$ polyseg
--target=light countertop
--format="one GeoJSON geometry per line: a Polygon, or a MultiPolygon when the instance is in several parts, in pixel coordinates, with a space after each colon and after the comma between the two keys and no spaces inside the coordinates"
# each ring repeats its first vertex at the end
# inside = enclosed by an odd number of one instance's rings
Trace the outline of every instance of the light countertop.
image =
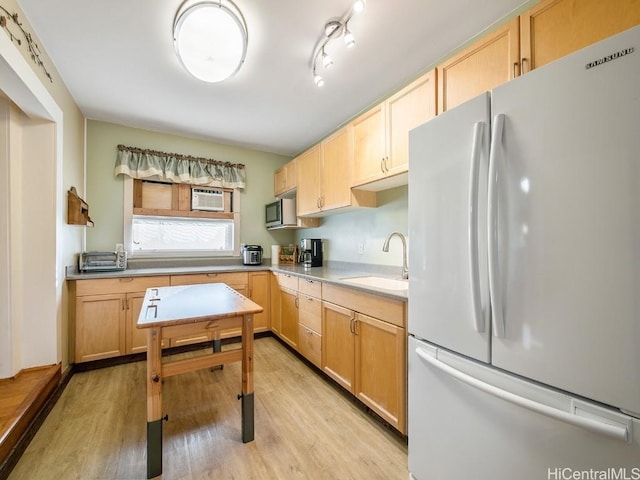
{"type": "Polygon", "coordinates": [[[80,273],[75,266],[67,267],[66,280],[73,281],[78,280],[150,276],[181,275],[205,273],[271,271],[289,274],[308,279],[331,283],[363,291],[382,295],[406,301],[408,297],[408,290],[395,290],[355,284],[344,280],[345,278],[372,275],[400,279],[400,267],[394,267],[346,262],[327,262],[321,267],[305,268],[301,265],[271,265],[268,260],[261,265],[243,265],[239,263],[231,263],[219,265],[184,265],[180,266],[170,265],[165,266],[161,265],[146,266],[142,268],[128,268],[122,271],[96,272],[80,273]]]}

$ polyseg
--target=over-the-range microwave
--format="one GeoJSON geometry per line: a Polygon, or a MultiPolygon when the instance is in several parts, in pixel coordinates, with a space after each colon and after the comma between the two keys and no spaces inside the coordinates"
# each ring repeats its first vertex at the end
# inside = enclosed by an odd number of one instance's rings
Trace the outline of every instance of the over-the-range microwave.
{"type": "Polygon", "coordinates": [[[284,198],[266,205],[265,210],[265,224],[268,229],[276,228],[280,228],[288,226],[297,226],[296,207],[296,200],[284,198]]]}

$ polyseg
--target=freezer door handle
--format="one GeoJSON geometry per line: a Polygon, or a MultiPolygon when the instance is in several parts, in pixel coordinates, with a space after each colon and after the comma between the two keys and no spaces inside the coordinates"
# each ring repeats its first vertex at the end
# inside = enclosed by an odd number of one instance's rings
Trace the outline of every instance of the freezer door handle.
{"type": "Polygon", "coordinates": [[[519,406],[566,423],[573,425],[628,443],[632,443],[631,421],[626,421],[627,417],[620,415],[618,421],[612,419],[612,414],[599,416],[594,412],[589,412],[589,416],[579,416],[580,411],[574,407],[573,414],[532,400],[512,393],[482,381],[455,368],[441,361],[425,350],[419,347],[415,350],[418,357],[434,367],[458,380],[482,391],[519,406]]]}
{"type": "Polygon", "coordinates": [[[499,271],[498,230],[498,188],[500,179],[498,145],[502,142],[505,114],[497,114],[493,120],[493,128],[490,148],[489,171],[488,202],[488,245],[489,283],[494,337],[505,338],[505,326],[502,307],[502,292],[499,271]]]}
{"type": "Polygon", "coordinates": [[[479,259],[478,244],[478,218],[479,200],[478,196],[481,152],[484,134],[485,122],[476,122],[474,126],[471,161],[471,167],[469,187],[469,215],[468,238],[471,280],[471,287],[473,314],[474,324],[476,331],[480,333],[485,331],[485,325],[481,298],[480,285],[479,259]]]}

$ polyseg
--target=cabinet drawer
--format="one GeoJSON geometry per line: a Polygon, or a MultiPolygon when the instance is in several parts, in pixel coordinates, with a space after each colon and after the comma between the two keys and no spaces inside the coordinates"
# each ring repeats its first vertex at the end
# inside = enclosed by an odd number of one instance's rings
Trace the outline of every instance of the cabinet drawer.
{"type": "Polygon", "coordinates": [[[153,276],[151,277],[127,277],[98,279],[76,280],[76,296],[81,296],[103,294],[117,294],[146,291],[148,288],[170,286],[170,276],[153,276]]]}
{"type": "Polygon", "coordinates": [[[220,273],[212,272],[210,273],[192,274],[171,276],[171,285],[188,285],[214,283],[224,283],[230,285],[248,285],[248,272],[224,272],[220,273]]]}
{"type": "Polygon", "coordinates": [[[344,307],[388,322],[401,327],[405,327],[405,315],[406,303],[403,301],[368,293],[353,289],[342,287],[327,283],[323,287],[323,300],[339,305],[344,307]]]}
{"type": "Polygon", "coordinates": [[[322,327],[321,324],[321,299],[316,298],[301,294],[298,295],[299,301],[299,309],[298,313],[299,317],[299,323],[316,332],[321,332],[322,327]]]}
{"type": "Polygon", "coordinates": [[[197,343],[205,342],[211,340],[211,335],[207,333],[203,333],[199,335],[192,335],[180,337],[170,338],[170,346],[173,347],[187,345],[197,343]]]}
{"type": "Polygon", "coordinates": [[[298,349],[301,354],[319,368],[321,368],[321,343],[322,336],[318,333],[308,328],[303,325],[299,325],[298,340],[298,349]]]}
{"type": "Polygon", "coordinates": [[[278,280],[280,287],[286,288],[297,291],[298,289],[298,277],[288,274],[278,273],[278,280]]]}
{"type": "Polygon", "coordinates": [[[300,293],[320,299],[321,295],[322,283],[317,280],[313,280],[302,278],[300,278],[298,282],[298,290],[300,293]]]}

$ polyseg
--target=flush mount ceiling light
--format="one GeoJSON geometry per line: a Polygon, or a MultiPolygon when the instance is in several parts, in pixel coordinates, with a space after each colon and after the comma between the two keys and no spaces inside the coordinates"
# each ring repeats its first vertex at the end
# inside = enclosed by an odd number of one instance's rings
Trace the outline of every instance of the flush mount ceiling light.
{"type": "Polygon", "coordinates": [[[210,83],[215,83],[223,81],[238,72],[245,60],[248,42],[248,36],[246,23],[241,12],[235,4],[230,0],[203,1],[195,2],[188,0],[182,4],[177,13],[173,28],[174,49],[178,58],[186,70],[192,75],[200,80],[210,83]]]}
{"type": "Polygon", "coordinates": [[[356,44],[355,39],[348,27],[348,23],[354,14],[362,12],[365,6],[365,0],[356,0],[351,9],[339,20],[332,20],[326,23],[324,27],[324,35],[317,44],[312,59],[312,74],[314,82],[318,87],[323,86],[325,82],[322,76],[317,73],[318,59],[322,59],[322,65],[325,69],[333,66],[333,61],[326,51],[325,48],[330,41],[342,37],[347,48],[351,48],[356,44]]]}

